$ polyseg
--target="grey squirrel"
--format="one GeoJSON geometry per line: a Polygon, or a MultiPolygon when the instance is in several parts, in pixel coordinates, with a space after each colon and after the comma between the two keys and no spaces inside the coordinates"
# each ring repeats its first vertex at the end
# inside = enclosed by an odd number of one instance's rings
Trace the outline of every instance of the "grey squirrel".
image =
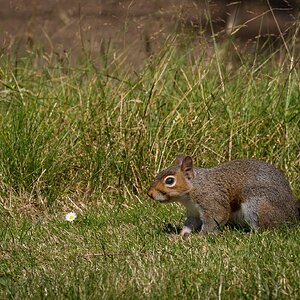
{"type": "Polygon", "coordinates": [[[269,228],[285,223],[291,223],[300,219],[300,201],[296,201],[288,182],[280,171],[273,166],[263,161],[251,159],[235,160],[224,163],[212,168],[197,168],[193,166],[193,159],[189,156],[179,155],[172,166],[160,172],[155,178],[148,191],[148,195],[155,200],[164,203],[177,201],[186,207],[187,218],[180,234],[183,236],[193,231],[203,233],[216,232],[222,225],[231,224],[252,229],[269,228]]]}

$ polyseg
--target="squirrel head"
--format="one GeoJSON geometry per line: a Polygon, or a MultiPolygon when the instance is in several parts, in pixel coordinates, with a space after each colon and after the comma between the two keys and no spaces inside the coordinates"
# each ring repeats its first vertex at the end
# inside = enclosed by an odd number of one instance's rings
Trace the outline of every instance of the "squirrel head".
{"type": "Polygon", "coordinates": [[[148,196],[157,201],[164,202],[170,202],[182,199],[192,188],[192,184],[191,181],[194,177],[193,165],[193,161],[191,157],[183,155],[178,155],[175,160],[174,164],[168,168],[160,172],[155,178],[148,191],[148,196]]]}

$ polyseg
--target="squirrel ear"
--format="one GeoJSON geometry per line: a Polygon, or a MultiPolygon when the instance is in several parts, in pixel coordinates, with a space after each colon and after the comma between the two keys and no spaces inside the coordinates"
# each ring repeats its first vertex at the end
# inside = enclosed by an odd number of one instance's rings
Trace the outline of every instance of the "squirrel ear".
{"type": "Polygon", "coordinates": [[[191,157],[189,156],[185,156],[182,162],[181,166],[181,170],[186,178],[190,180],[191,179],[194,177],[193,166],[193,161],[191,157]]]}
{"type": "Polygon", "coordinates": [[[186,155],[182,154],[178,154],[180,155],[177,155],[175,160],[174,165],[178,165],[181,166],[183,161],[186,157],[186,155]]]}

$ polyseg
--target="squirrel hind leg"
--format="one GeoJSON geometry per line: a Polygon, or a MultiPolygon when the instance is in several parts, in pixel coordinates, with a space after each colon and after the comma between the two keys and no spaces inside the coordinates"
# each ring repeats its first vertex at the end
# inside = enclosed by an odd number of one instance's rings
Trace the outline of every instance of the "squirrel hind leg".
{"type": "Polygon", "coordinates": [[[292,203],[290,199],[284,198],[279,201],[274,201],[274,199],[278,199],[278,194],[274,193],[276,192],[271,193],[268,191],[270,193],[258,193],[248,198],[246,202],[242,204],[241,208],[243,212],[244,219],[251,229],[260,229],[271,228],[276,226],[280,224],[290,223],[296,220],[296,213],[292,207],[292,203]]]}

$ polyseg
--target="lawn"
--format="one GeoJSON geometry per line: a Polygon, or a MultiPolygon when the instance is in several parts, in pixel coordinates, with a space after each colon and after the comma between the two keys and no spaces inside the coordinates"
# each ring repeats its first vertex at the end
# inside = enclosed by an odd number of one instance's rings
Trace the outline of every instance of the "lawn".
{"type": "Polygon", "coordinates": [[[204,49],[197,53],[188,47],[179,51],[174,40],[134,72],[124,66],[122,56],[111,55],[99,56],[99,62],[84,56],[76,65],[70,63],[67,57],[62,58],[36,50],[19,57],[2,54],[0,58],[0,299],[263,299],[298,299],[300,287],[300,224],[261,232],[248,232],[225,228],[220,234],[202,236],[195,234],[183,240],[177,234],[184,221],[184,209],[176,204],[160,205],[147,198],[146,191],[154,175],[172,162],[176,154],[185,153],[193,156],[196,166],[210,167],[235,158],[256,158],[266,160],[281,169],[289,180],[296,195],[300,198],[300,76],[296,46],[292,43],[277,52],[259,54],[255,52],[242,57],[227,48],[215,49],[209,57],[204,49]],[[67,222],[64,215],[74,210],[78,217],[72,222],[67,222]]]}

